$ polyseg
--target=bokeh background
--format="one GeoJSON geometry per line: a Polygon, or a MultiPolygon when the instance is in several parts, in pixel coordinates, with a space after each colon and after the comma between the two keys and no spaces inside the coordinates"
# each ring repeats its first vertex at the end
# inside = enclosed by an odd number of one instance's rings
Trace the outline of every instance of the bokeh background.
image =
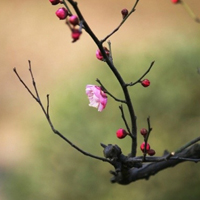
{"type": "MultiPolygon", "coordinates": [[[[28,69],[28,60],[32,60],[32,67],[41,97],[45,105],[46,99],[46,94],[50,94],[50,109],[52,120],[56,128],[77,145],[86,151],[97,155],[102,156],[101,142],[106,144],[110,143],[119,145],[122,149],[124,154],[128,154],[130,150],[130,139],[118,140],[115,136],[116,130],[124,125],[118,108],[119,104],[110,98],[106,109],[100,114],[96,109],[88,107],[88,100],[85,94],[85,84],[94,84],[97,77],[116,97],[122,97],[122,93],[115,78],[104,63],[97,60],[95,56],[96,46],[85,31],[78,42],[72,44],[69,28],[55,16],[55,12],[59,6],[51,6],[48,0],[44,1],[34,1],[26,0],[16,1],[0,1],[0,21],[1,26],[0,39],[0,122],[0,200],[65,200],[73,200],[77,199],[88,200],[95,199],[108,200],[113,199],[117,200],[133,198],[139,200],[166,200],[170,199],[193,200],[200,199],[200,177],[199,164],[191,163],[185,163],[161,172],[147,181],[141,180],[126,186],[111,184],[109,171],[113,167],[105,163],[83,156],[58,137],[52,133],[40,108],[17,79],[12,70],[15,66],[25,82],[32,88],[30,76],[28,69]]],[[[181,4],[173,5],[170,0],[140,1],[136,11],[116,34],[111,38],[114,61],[118,69],[127,82],[135,81],[146,71],[152,61],[156,61],[153,68],[147,77],[151,82],[151,87],[145,88],[138,85],[130,89],[138,121],[138,129],[147,126],[146,119],[150,114],[153,130],[149,142],[156,151],[158,156],[166,149],[173,151],[199,135],[200,115],[200,75],[196,72],[200,64],[200,25],[192,20],[181,4]]],[[[117,26],[121,19],[120,9],[126,8],[130,10],[134,2],[126,0],[106,1],[80,0],[79,5],[86,19],[98,38],[103,38],[117,26]]],[[[185,0],[191,7],[194,12],[200,16],[200,0],[185,0]]],[[[142,137],[138,136],[138,143],[142,143],[142,137]]]]}

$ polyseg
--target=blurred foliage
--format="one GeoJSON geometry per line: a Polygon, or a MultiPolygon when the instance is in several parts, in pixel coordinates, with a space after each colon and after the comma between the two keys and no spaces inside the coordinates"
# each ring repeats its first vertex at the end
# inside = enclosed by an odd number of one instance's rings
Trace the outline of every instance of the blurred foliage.
{"type": "MultiPolygon", "coordinates": [[[[30,133],[27,124],[27,132],[34,141],[33,151],[28,159],[19,166],[7,171],[3,187],[8,200],[61,200],[66,199],[70,200],[79,199],[86,200],[95,199],[108,200],[113,199],[118,200],[132,198],[139,200],[149,199],[160,200],[177,199],[186,200],[196,200],[200,195],[199,187],[200,183],[200,178],[199,164],[185,163],[174,168],[165,170],[147,180],[141,180],[127,186],[113,185],[109,182],[111,166],[100,161],[83,156],[58,137],[52,134],[42,115],[37,114],[29,116],[30,124],[34,122],[34,133],[30,133]]],[[[170,50],[154,51],[152,57],[150,50],[141,55],[127,53],[114,56],[114,61],[118,69],[127,82],[135,81],[147,70],[151,62],[155,59],[155,65],[146,77],[152,82],[150,87],[144,88],[139,84],[131,88],[130,91],[138,122],[138,129],[147,126],[146,119],[150,115],[153,129],[150,139],[150,145],[156,150],[158,157],[166,149],[173,151],[192,139],[199,136],[200,112],[200,94],[199,85],[200,75],[196,72],[200,62],[198,38],[195,45],[191,47],[189,42],[184,42],[170,50]]],[[[96,109],[86,106],[88,102],[85,92],[85,84],[95,84],[95,79],[99,78],[107,89],[119,98],[123,98],[122,93],[119,89],[119,85],[115,78],[103,62],[95,60],[93,64],[85,63],[82,67],[86,66],[84,73],[75,71],[70,80],[66,80],[64,76],[53,86],[54,92],[50,98],[50,110],[54,126],[69,139],[81,148],[96,155],[103,156],[100,142],[117,144],[121,147],[124,154],[128,154],[130,150],[130,139],[118,140],[115,136],[115,131],[120,127],[125,127],[120,116],[119,104],[109,97],[107,108],[100,114],[96,109]]],[[[142,142],[142,137],[138,136],[138,143],[142,142]]]]}

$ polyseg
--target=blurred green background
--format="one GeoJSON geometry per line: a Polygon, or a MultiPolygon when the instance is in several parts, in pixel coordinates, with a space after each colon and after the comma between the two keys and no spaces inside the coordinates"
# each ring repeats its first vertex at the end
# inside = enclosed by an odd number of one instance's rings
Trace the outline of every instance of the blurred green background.
{"type": "MultiPolygon", "coordinates": [[[[170,199],[183,200],[195,200],[200,198],[200,177],[199,164],[187,163],[162,171],[148,181],[142,180],[126,186],[111,184],[109,171],[113,167],[105,163],[83,156],[58,137],[52,133],[41,110],[14,75],[12,68],[16,67],[25,82],[32,88],[27,59],[31,60],[34,74],[41,97],[45,105],[46,99],[46,94],[50,94],[50,109],[52,120],[56,128],[69,139],[81,148],[96,155],[102,156],[102,149],[99,142],[117,144],[122,148],[124,154],[128,154],[130,150],[130,139],[118,140],[115,135],[116,130],[124,125],[118,108],[119,104],[109,97],[106,109],[100,114],[96,109],[88,107],[88,100],[85,94],[85,85],[90,84],[95,84],[98,77],[110,92],[119,97],[123,96],[115,78],[104,63],[97,60],[95,56],[96,47],[85,31],[77,43],[71,43],[71,37],[67,26],[55,16],[55,12],[59,6],[51,6],[48,0],[44,1],[0,1],[1,10],[0,15],[1,30],[0,35],[1,46],[0,59],[1,69],[0,74],[1,82],[0,107],[1,111],[0,120],[1,133],[0,146],[0,200],[61,200],[65,199],[70,200],[80,199],[84,200],[99,199],[103,200],[132,198],[139,200],[166,200],[170,199]]],[[[117,68],[127,82],[135,81],[146,71],[152,61],[156,61],[153,68],[147,77],[151,82],[151,86],[147,88],[137,85],[130,90],[138,121],[138,129],[147,126],[146,119],[150,114],[153,131],[149,141],[159,157],[165,149],[173,151],[194,138],[199,136],[200,112],[200,91],[199,87],[200,75],[196,72],[200,64],[200,24],[194,22],[181,5],[173,5],[170,0],[151,1],[140,1],[136,11],[116,34],[111,38],[114,61],[117,68]]],[[[134,2],[126,0],[110,1],[89,1],[79,1],[79,5],[86,19],[98,37],[103,38],[117,26],[121,19],[120,9],[126,8],[130,10],[134,2]]],[[[196,0],[187,1],[195,13],[200,14],[200,2],[196,0]]],[[[142,137],[138,136],[138,143],[142,143],[142,137]]]]}

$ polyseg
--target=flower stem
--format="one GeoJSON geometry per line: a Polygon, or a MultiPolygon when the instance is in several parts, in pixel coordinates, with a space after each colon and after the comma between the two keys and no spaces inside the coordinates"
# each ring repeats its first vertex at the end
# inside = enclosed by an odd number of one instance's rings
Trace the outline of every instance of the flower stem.
{"type": "Polygon", "coordinates": [[[186,1],[181,0],[181,2],[183,6],[188,13],[196,22],[200,22],[199,18],[198,18],[192,10],[187,3],[184,2],[186,1]]]}

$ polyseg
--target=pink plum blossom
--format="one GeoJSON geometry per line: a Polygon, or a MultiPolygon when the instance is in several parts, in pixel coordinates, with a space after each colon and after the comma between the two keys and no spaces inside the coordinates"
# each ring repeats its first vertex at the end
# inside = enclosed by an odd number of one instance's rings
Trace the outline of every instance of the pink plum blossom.
{"type": "Polygon", "coordinates": [[[101,112],[106,106],[107,102],[107,95],[105,93],[101,88],[101,87],[94,85],[87,85],[86,88],[86,93],[88,97],[90,104],[89,102],[89,106],[94,107],[99,109],[97,110],[101,112]]]}

